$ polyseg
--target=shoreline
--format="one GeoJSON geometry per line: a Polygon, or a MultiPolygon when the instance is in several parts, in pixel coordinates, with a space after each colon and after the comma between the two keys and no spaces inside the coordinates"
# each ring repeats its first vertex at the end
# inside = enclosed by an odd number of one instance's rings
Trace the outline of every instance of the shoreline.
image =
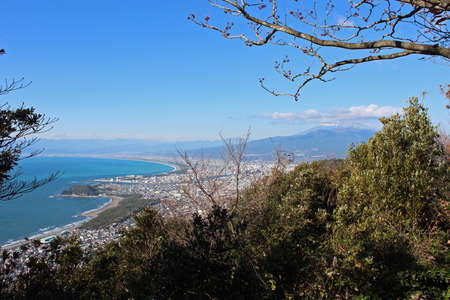
{"type": "MultiPolygon", "coordinates": [[[[79,215],[85,217],[85,219],[68,224],[40,233],[34,234],[27,240],[21,239],[0,245],[0,249],[12,249],[31,242],[33,240],[39,240],[46,237],[60,233],[63,231],[68,231],[72,232],[80,227],[80,226],[96,217],[103,212],[111,208],[117,207],[124,198],[116,195],[89,196],[77,195],[59,195],[65,197],[96,198],[109,198],[110,200],[97,208],[86,211],[79,215]]],[[[112,159],[136,161],[154,163],[164,165],[173,168],[170,171],[146,176],[158,176],[180,171],[184,169],[182,165],[175,162],[166,161],[161,159],[155,159],[148,157],[117,156],[109,155],[111,156],[95,155],[41,155],[45,157],[79,157],[105,159],[112,159]]]]}
{"type": "Polygon", "coordinates": [[[95,196],[91,196],[71,195],[66,197],[101,198],[109,198],[110,200],[97,208],[86,211],[79,215],[85,217],[85,219],[72,223],[65,225],[40,233],[33,235],[27,240],[23,239],[14,241],[10,243],[4,244],[0,246],[1,249],[10,249],[18,247],[22,245],[30,243],[33,240],[41,240],[41,239],[49,236],[56,235],[64,231],[70,231],[71,233],[80,227],[85,223],[91,220],[96,217],[103,212],[111,208],[117,207],[124,198],[119,196],[111,195],[95,196]]]}
{"type": "MultiPolygon", "coordinates": [[[[49,154],[45,155],[39,155],[45,157],[74,157],[87,158],[110,159],[124,160],[135,161],[146,162],[165,165],[170,167],[174,169],[169,171],[167,173],[171,173],[179,171],[186,169],[186,166],[180,162],[170,161],[168,157],[167,158],[163,157],[140,156],[112,155],[84,155],[80,154],[80,155],[75,154],[71,155],[67,154],[49,154]]],[[[167,174],[164,171],[163,173],[151,175],[144,175],[147,176],[152,176],[156,175],[167,174]]]]}
{"type": "Polygon", "coordinates": [[[124,198],[119,196],[111,195],[107,195],[103,196],[97,196],[100,198],[110,198],[111,200],[106,203],[98,208],[87,211],[86,211],[80,214],[83,216],[88,217],[90,218],[86,220],[89,220],[96,217],[103,212],[111,208],[117,207],[124,198]]]}
{"type": "Polygon", "coordinates": [[[41,239],[49,236],[56,235],[64,231],[70,231],[71,233],[87,221],[91,219],[89,218],[69,224],[59,227],[40,233],[33,235],[26,240],[24,239],[17,240],[10,243],[4,244],[0,246],[0,249],[11,250],[11,249],[19,247],[19,246],[31,243],[34,240],[41,240],[41,239]]]}

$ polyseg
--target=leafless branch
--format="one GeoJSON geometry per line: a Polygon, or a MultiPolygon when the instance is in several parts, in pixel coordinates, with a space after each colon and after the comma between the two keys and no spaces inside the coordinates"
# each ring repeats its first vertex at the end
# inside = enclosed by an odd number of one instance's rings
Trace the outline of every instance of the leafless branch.
{"type": "Polygon", "coordinates": [[[233,172],[235,191],[234,200],[231,206],[231,214],[233,214],[238,207],[240,203],[241,196],[240,193],[241,187],[242,165],[244,161],[244,157],[248,141],[250,137],[250,128],[246,134],[235,143],[229,139],[225,139],[220,133],[220,136],[226,148],[226,152],[234,168],[233,172]]]}
{"type": "Polygon", "coordinates": [[[7,94],[16,90],[22,89],[27,87],[32,83],[30,82],[25,82],[25,79],[23,78],[19,78],[21,79],[14,79],[7,81],[9,80],[5,79],[3,85],[0,85],[0,96],[7,94]]]}
{"type": "Polygon", "coordinates": [[[274,45],[292,47],[317,60],[321,65],[318,71],[312,72],[312,66],[307,67],[305,71],[296,74],[289,70],[276,69],[282,76],[297,85],[295,92],[290,93],[278,92],[265,86],[264,79],[260,80],[261,87],[276,96],[287,95],[299,100],[300,90],[313,80],[326,82],[334,79],[323,75],[349,70],[353,65],[374,61],[398,59],[412,54],[426,56],[439,57],[445,60],[450,60],[449,36],[450,32],[448,28],[450,0],[381,0],[341,1],[335,0],[321,1],[313,0],[298,2],[265,0],[254,2],[230,0],[208,0],[209,3],[234,19],[238,19],[249,25],[250,33],[242,26],[238,27],[241,33],[232,33],[238,30],[234,21],[228,21],[225,26],[212,24],[210,15],[202,19],[190,14],[189,19],[198,25],[218,32],[228,39],[239,39],[249,46],[274,45]],[[335,62],[319,53],[325,47],[364,52],[361,58],[342,59],[335,62]],[[250,37],[252,31],[255,38],[250,37]]]}
{"type": "Polygon", "coordinates": [[[250,135],[250,129],[245,136],[236,140],[231,139],[227,139],[220,135],[224,145],[224,152],[221,160],[217,160],[207,159],[203,156],[199,158],[193,159],[185,152],[178,151],[181,159],[188,168],[186,173],[187,179],[182,187],[183,194],[189,199],[201,210],[206,212],[213,206],[226,207],[232,215],[241,204],[241,199],[242,183],[243,177],[249,175],[244,165],[246,148],[250,135]]]}

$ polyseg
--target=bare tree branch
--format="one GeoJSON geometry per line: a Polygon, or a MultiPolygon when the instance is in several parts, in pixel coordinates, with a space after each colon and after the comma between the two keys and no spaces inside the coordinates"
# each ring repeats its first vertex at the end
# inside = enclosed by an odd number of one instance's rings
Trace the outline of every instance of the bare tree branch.
{"type": "Polygon", "coordinates": [[[31,83],[32,82],[25,82],[25,79],[23,78],[19,78],[21,79],[14,79],[7,81],[9,80],[5,79],[3,85],[0,85],[0,96],[3,95],[7,94],[14,91],[28,87],[31,83]]]}
{"type": "Polygon", "coordinates": [[[296,1],[285,1],[281,2],[272,0],[248,1],[226,0],[208,0],[210,4],[235,19],[239,19],[242,24],[237,26],[234,21],[228,21],[225,26],[211,24],[211,16],[200,19],[190,14],[189,19],[198,25],[220,33],[224,38],[241,40],[248,46],[256,46],[273,45],[291,47],[315,59],[321,64],[315,72],[313,66],[308,66],[305,71],[296,73],[284,68],[285,62],[275,64],[276,71],[291,82],[298,84],[294,92],[278,92],[266,87],[264,79],[260,80],[261,87],[276,96],[286,95],[298,100],[302,89],[310,82],[316,80],[325,82],[335,79],[325,77],[324,75],[348,70],[358,64],[374,61],[398,59],[413,54],[440,58],[450,60],[449,36],[450,32],[448,28],[450,0],[366,0],[356,1],[330,0],[326,1],[306,0],[300,3],[296,1]],[[322,54],[322,48],[329,47],[351,51],[364,51],[363,55],[359,57],[341,59],[329,58],[322,54]]]}
{"type": "Polygon", "coordinates": [[[182,188],[183,194],[189,199],[201,210],[206,212],[213,206],[218,206],[227,208],[233,215],[241,204],[241,194],[243,187],[243,177],[253,175],[246,171],[245,163],[245,153],[250,134],[250,129],[246,135],[236,140],[231,139],[227,139],[220,135],[224,145],[224,152],[221,160],[211,160],[204,157],[193,159],[185,152],[178,151],[181,159],[188,168],[186,174],[187,178],[182,188]]]}
{"type": "Polygon", "coordinates": [[[220,133],[220,136],[226,148],[226,151],[232,164],[234,168],[233,172],[235,191],[234,201],[231,205],[231,214],[233,214],[239,206],[241,197],[240,193],[241,187],[242,166],[247,145],[248,141],[250,137],[250,128],[244,137],[240,138],[237,143],[233,143],[233,141],[229,139],[225,139],[220,133]]]}

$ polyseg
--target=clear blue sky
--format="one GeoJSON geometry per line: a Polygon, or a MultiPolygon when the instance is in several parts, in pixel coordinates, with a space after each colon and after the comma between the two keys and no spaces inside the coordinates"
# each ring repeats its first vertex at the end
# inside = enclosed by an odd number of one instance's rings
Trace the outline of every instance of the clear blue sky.
{"type": "MultiPolygon", "coordinates": [[[[0,48],[5,48],[9,54],[0,57],[0,78],[24,77],[33,82],[31,87],[1,98],[13,106],[23,102],[50,116],[59,118],[52,131],[44,136],[55,138],[145,138],[174,140],[215,139],[220,131],[227,136],[240,136],[251,126],[253,138],[293,134],[322,123],[354,124],[373,125],[373,121],[367,123],[364,114],[372,108],[376,113],[393,110],[404,105],[407,98],[428,91],[427,101],[433,121],[448,126],[448,114],[444,109],[445,102],[439,91],[439,85],[449,81],[448,65],[442,63],[424,62],[412,57],[386,63],[378,62],[359,66],[348,72],[339,74],[337,81],[327,84],[315,83],[306,88],[301,102],[295,102],[291,99],[271,96],[259,88],[257,79],[261,77],[274,78],[273,62],[290,51],[277,47],[246,48],[240,41],[224,39],[216,33],[198,27],[187,20],[188,14],[207,15],[212,11],[206,0],[180,1],[52,0],[3,0],[0,13],[0,48]],[[354,111],[359,112],[360,119],[353,119],[354,111]]],[[[284,81],[271,81],[274,87],[287,87],[284,81]]],[[[300,54],[296,63],[301,67],[303,58],[300,54]]]]}

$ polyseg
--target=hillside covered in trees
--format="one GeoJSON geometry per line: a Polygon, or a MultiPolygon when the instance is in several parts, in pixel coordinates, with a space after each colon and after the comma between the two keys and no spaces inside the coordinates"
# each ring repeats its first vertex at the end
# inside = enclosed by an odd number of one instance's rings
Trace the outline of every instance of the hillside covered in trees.
{"type": "Polygon", "coordinates": [[[276,168],[271,175],[259,180],[246,190],[242,199],[235,207],[214,207],[205,215],[194,214],[191,219],[163,219],[155,210],[147,209],[135,216],[136,226],[123,234],[122,239],[94,252],[84,253],[74,237],[67,240],[55,239],[48,250],[51,254],[45,259],[30,259],[25,270],[16,275],[13,267],[20,254],[3,251],[0,284],[0,298],[7,299],[448,299],[450,271],[449,230],[449,188],[450,170],[449,157],[442,144],[436,128],[431,125],[425,108],[414,97],[403,114],[381,119],[384,128],[366,143],[351,148],[345,160],[328,160],[301,164],[288,173],[276,168]]]}
{"type": "Polygon", "coordinates": [[[74,184],[68,189],[62,192],[62,195],[67,196],[71,196],[75,195],[76,196],[97,196],[101,193],[95,185],[86,185],[74,184]]]}

